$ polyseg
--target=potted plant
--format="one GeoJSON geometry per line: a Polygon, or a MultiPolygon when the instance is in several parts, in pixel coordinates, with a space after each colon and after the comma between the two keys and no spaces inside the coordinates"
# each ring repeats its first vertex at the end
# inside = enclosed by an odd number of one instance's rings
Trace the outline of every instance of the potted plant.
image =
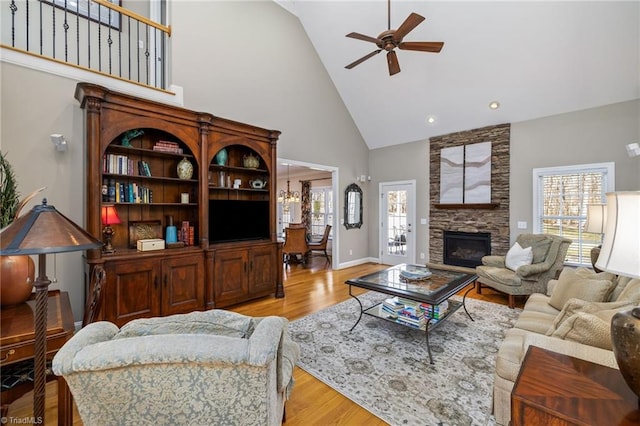
{"type": "MultiPolygon", "coordinates": [[[[27,300],[31,294],[34,280],[35,268],[33,260],[28,256],[0,256],[0,274],[3,278],[0,282],[0,305],[5,306],[21,303],[27,300]]],[[[20,194],[17,188],[17,182],[14,171],[5,154],[0,151],[0,229],[3,229],[12,223],[19,214],[22,207],[39,191],[34,192],[21,203],[19,199],[20,194]]]]}

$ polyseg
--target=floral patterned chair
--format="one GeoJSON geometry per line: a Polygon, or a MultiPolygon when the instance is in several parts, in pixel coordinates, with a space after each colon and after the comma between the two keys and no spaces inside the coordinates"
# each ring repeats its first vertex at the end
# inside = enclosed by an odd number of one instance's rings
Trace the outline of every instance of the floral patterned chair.
{"type": "Polygon", "coordinates": [[[119,329],[110,322],[95,322],[80,330],[56,355],[53,361],[54,374],[65,376],[84,424],[89,425],[175,425],[180,424],[279,425],[284,419],[284,406],[293,385],[293,369],[299,356],[299,346],[288,337],[286,318],[274,316],[255,318],[227,311],[215,310],[131,321],[119,329]]]}

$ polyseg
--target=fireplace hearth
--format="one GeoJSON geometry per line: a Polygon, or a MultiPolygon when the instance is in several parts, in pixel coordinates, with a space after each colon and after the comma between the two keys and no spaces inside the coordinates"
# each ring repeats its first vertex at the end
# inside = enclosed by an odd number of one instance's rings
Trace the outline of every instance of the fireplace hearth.
{"type": "Polygon", "coordinates": [[[448,231],[445,230],[443,236],[443,263],[449,265],[467,267],[475,267],[482,264],[481,260],[483,256],[491,254],[491,233],[474,232],[448,231]]]}

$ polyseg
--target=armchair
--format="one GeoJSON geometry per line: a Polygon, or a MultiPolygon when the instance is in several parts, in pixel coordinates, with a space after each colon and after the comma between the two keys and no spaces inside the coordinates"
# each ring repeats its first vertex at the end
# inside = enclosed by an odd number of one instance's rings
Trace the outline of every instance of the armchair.
{"type": "Polygon", "coordinates": [[[533,259],[531,264],[518,267],[515,271],[506,267],[505,260],[506,256],[486,256],[482,258],[483,265],[476,267],[477,281],[477,293],[481,293],[482,286],[490,287],[509,296],[508,306],[513,309],[515,305],[515,296],[545,292],[548,281],[555,278],[562,268],[571,240],[550,234],[520,234],[515,241],[523,248],[532,247],[533,259]]]}
{"type": "Polygon", "coordinates": [[[214,310],[132,321],[119,329],[110,322],[95,322],[80,330],[53,358],[53,372],[64,377],[71,390],[84,424],[140,424],[171,425],[180,424],[279,425],[283,419],[285,402],[293,385],[293,369],[299,356],[299,346],[288,338],[286,319],[281,317],[254,318],[228,311],[214,310]]]}

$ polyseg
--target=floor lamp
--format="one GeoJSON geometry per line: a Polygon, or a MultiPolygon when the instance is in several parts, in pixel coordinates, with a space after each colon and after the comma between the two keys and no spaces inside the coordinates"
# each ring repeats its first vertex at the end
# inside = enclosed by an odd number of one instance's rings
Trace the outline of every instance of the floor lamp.
{"type": "Polygon", "coordinates": [[[51,282],[46,275],[46,255],[50,253],[57,253],[86,250],[101,247],[102,243],[93,237],[69,219],[60,213],[44,199],[41,205],[37,205],[28,213],[21,216],[0,232],[0,255],[38,255],[38,275],[34,283],[36,291],[36,305],[34,322],[35,328],[34,357],[34,418],[45,425],[46,346],[47,313],[48,301],[48,287],[51,282]]]}

